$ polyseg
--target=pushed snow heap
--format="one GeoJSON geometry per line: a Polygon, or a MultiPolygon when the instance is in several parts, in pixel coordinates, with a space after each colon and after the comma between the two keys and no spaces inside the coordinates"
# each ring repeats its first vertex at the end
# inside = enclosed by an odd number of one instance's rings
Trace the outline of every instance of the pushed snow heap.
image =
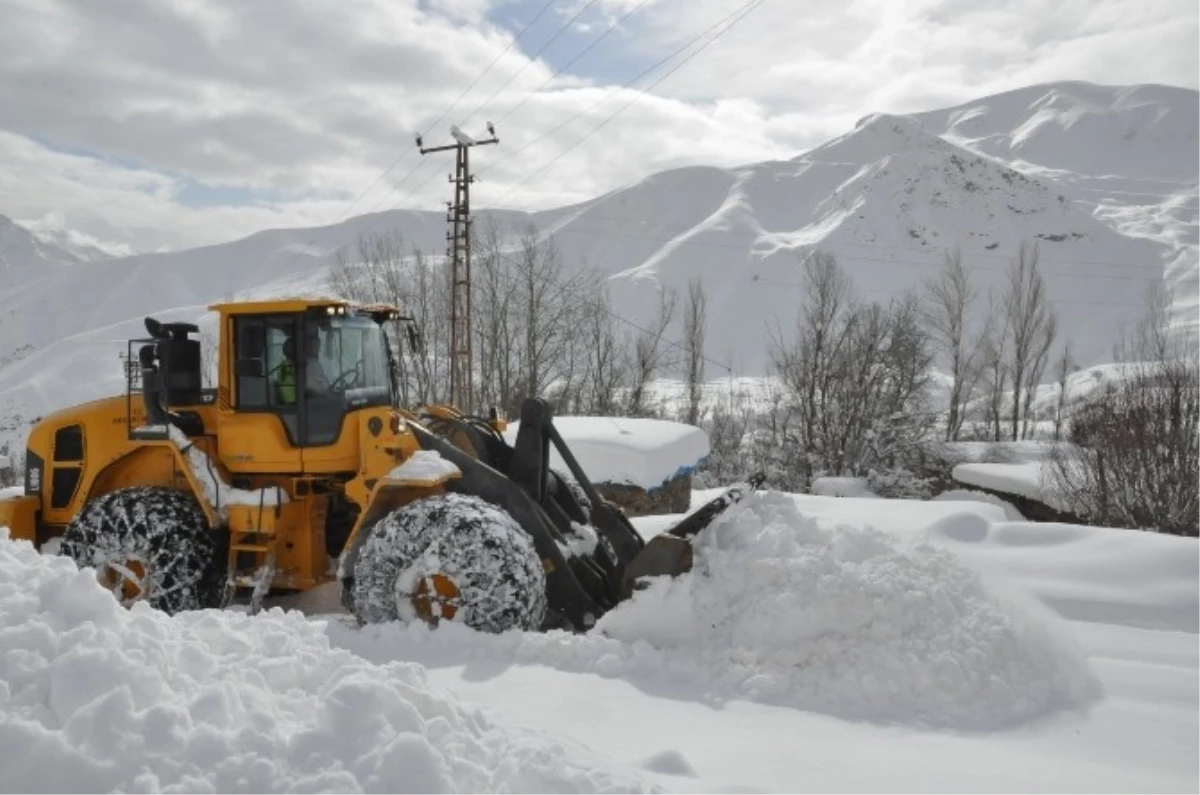
{"type": "Polygon", "coordinates": [[[1098,695],[1098,682],[1081,656],[1056,639],[1045,625],[988,592],[978,577],[948,553],[923,544],[903,551],[883,532],[844,527],[829,531],[801,515],[792,497],[770,494],[745,500],[698,536],[693,577],[660,579],[599,622],[606,635],[627,640],[646,640],[663,649],[684,649],[745,673],[744,692],[757,700],[787,703],[850,718],[968,729],[991,729],[1022,722],[1055,709],[1082,705],[1098,695]]]}
{"type": "Polygon", "coordinates": [[[12,542],[0,527],[0,778],[8,791],[627,791],[648,789],[644,782],[583,750],[530,732],[503,728],[427,684],[424,668],[410,663],[371,664],[344,650],[332,649],[321,625],[277,609],[252,617],[237,612],[201,611],[170,618],[141,604],[125,611],[98,585],[91,569],[78,570],[68,558],[41,555],[27,542],[12,542]]]}
{"type": "Polygon", "coordinates": [[[1058,710],[1084,706],[1100,695],[1100,685],[1081,654],[1053,635],[1053,627],[996,597],[950,553],[925,545],[902,550],[883,532],[843,527],[826,530],[800,514],[792,497],[771,493],[746,498],[697,537],[695,570],[677,579],[660,578],[601,618],[593,632],[582,636],[509,632],[499,636],[477,633],[451,622],[433,631],[423,624],[372,625],[358,632],[333,623],[326,628],[335,643],[379,662],[400,657],[438,664],[509,661],[619,678],[649,692],[692,692],[706,701],[741,699],[826,713],[841,718],[929,728],[986,731],[1010,727],[1058,710]]]}

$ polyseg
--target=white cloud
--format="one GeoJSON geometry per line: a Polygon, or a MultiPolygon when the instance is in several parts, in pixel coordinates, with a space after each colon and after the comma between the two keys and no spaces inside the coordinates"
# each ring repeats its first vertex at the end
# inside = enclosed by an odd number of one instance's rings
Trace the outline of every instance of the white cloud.
{"type": "MultiPolygon", "coordinates": [[[[1200,69],[1199,13],[1194,0],[1165,0],[1149,4],[1136,0],[1020,0],[998,3],[981,0],[861,0],[822,4],[767,0],[693,62],[663,83],[658,92],[685,99],[719,96],[749,96],[780,112],[807,110],[835,121],[828,132],[840,132],[845,119],[873,111],[910,112],[958,103],[992,93],[1041,82],[1076,79],[1111,84],[1154,82],[1196,87],[1200,69]]],[[[658,0],[638,16],[642,28],[632,44],[649,54],[683,42],[741,6],[724,0],[693,0],[684,15],[672,0],[658,0]]],[[[606,0],[614,7],[624,7],[626,0],[606,0]]]]}
{"type": "MultiPolygon", "coordinates": [[[[539,0],[515,5],[499,0],[359,0],[293,0],[287,4],[206,0],[130,0],[117,4],[77,0],[0,0],[0,214],[31,220],[59,212],[70,223],[86,216],[92,236],[104,225],[169,229],[181,245],[219,241],[267,227],[334,222],[344,215],[395,206],[437,208],[445,195],[449,159],[407,151],[418,129],[434,143],[519,70],[502,97],[463,128],[473,133],[551,78],[553,65],[530,61],[514,46],[434,130],[430,125],[509,43],[512,33],[487,22],[489,12],[528,17],[543,5],[539,0]],[[392,174],[351,208],[349,203],[404,151],[392,174]],[[204,187],[206,202],[195,201],[195,186],[204,187]]],[[[478,153],[473,162],[482,176],[475,203],[541,207],[584,199],[668,167],[695,164],[727,165],[792,155],[844,130],[869,111],[919,111],[1034,82],[1062,79],[1197,84],[1196,8],[1178,0],[1146,5],[1126,0],[1057,3],[1029,0],[999,6],[977,0],[858,0],[830,5],[769,0],[647,96],[609,88],[607,76],[626,78],[738,7],[724,0],[650,0],[583,62],[592,73],[560,77],[499,126],[501,145],[478,153]],[[564,155],[564,151],[603,121],[601,131],[564,155]]],[[[634,6],[637,0],[600,0],[580,21],[593,37],[634,6]]],[[[545,38],[583,4],[577,0],[543,19],[545,38]]]]}

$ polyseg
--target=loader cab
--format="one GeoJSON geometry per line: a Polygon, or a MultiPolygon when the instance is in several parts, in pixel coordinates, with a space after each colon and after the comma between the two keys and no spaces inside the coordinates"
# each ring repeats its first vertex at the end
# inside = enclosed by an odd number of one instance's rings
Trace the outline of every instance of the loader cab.
{"type": "Polygon", "coordinates": [[[394,362],[382,323],[394,315],[384,310],[373,311],[345,304],[308,305],[295,302],[263,302],[259,304],[230,304],[214,307],[228,316],[223,319],[223,330],[228,336],[228,366],[224,373],[230,379],[229,406],[235,414],[273,414],[279,418],[292,448],[311,448],[336,444],[347,414],[363,408],[395,405],[394,362]]]}

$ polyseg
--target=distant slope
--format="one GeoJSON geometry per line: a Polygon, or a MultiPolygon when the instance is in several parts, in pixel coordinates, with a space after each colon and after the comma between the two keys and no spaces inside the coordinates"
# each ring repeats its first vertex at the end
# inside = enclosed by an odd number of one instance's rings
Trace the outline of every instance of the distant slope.
{"type": "Polygon", "coordinates": [[[1200,93],[1193,90],[1159,85],[1116,87],[1080,82],[1068,82],[1028,87],[942,110],[916,114],[927,130],[970,149],[1007,162],[1020,171],[1055,182],[1069,198],[1126,236],[1148,238],[1165,246],[1166,277],[1176,296],[1176,325],[1196,329],[1200,291],[1197,272],[1200,162],[1200,93]]]}
{"type": "Polygon", "coordinates": [[[1121,325],[1137,315],[1143,288],[1161,278],[1171,248],[1161,241],[1123,234],[1067,195],[1054,180],[1022,173],[929,133],[915,118],[876,115],[863,120],[853,131],[790,161],[765,163],[734,170],[691,168],[662,174],[594,201],[553,227],[564,252],[614,272],[612,286],[619,306],[645,312],[654,297],[644,288],[651,284],[683,290],[689,279],[700,276],[709,290],[709,351],[723,359],[730,351],[743,372],[753,372],[765,364],[764,333],[773,323],[788,329],[799,305],[803,258],[818,248],[832,251],[855,278],[865,297],[884,301],[916,286],[951,247],[960,246],[982,289],[997,288],[1021,241],[1038,242],[1050,295],[1065,334],[1071,337],[1081,363],[1107,360],[1121,325]]]}
{"type": "Polygon", "coordinates": [[[14,275],[8,272],[14,269],[35,269],[41,274],[47,266],[72,264],[84,260],[79,254],[50,240],[46,240],[8,218],[0,214],[0,273],[4,273],[8,282],[14,275]]]}
{"type": "Polygon", "coordinates": [[[1023,88],[942,110],[914,114],[930,133],[1013,164],[1026,164],[1087,177],[1117,177],[1145,182],[1155,181],[1171,185],[1196,183],[1198,167],[1198,116],[1200,112],[1200,94],[1193,90],[1159,85],[1113,87],[1081,82],[1067,82],[1023,88]]]}

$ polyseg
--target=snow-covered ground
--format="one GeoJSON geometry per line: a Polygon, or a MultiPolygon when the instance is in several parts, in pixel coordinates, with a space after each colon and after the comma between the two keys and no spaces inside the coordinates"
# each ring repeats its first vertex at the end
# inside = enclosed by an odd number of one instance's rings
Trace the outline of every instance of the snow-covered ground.
{"type": "MultiPolygon", "coordinates": [[[[606,791],[658,787],[673,791],[1194,791],[1200,786],[1197,627],[1200,604],[1196,541],[1140,532],[1006,521],[1002,508],[977,501],[920,502],[764,493],[743,502],[702,535],[693,574],[656,584],[606,616],[592,634],[481,634],[453,625],[352,627],[340,616],[270,609],[254,617],[232,612],[207,612],[168,618],[145,609],[123,610],[69,560],[38,555],[28,544],[0,540],[0,761],[4,790],[287,789],[606,791]]],[[[672,517],[636,519],[646,536],[663,530],[672,517]]],[[[714,492],[696,492],[694,506],[714,492]]]]}

